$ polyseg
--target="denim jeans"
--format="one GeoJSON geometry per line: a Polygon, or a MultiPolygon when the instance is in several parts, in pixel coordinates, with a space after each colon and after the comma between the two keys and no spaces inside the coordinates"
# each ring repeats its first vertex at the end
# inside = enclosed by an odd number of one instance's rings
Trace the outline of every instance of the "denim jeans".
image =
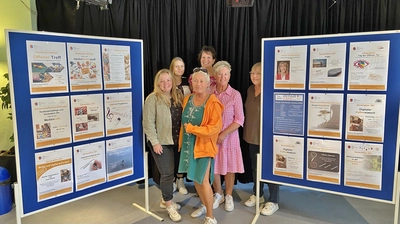
{"type": "Polygon", "coordinates": [[[151,148],[151,152],[155,162],[157,166],[160,173],[160,190],[161,190],[164,201],[168,201],[173,199],[173,191],[174,169],[174,151],[177,151],[178,146],[174,145],[162,145],[163,151],[164,152],[160,155],[156,154],[153,149],[154,148],[151,148]]]}
{"type": "MultiPolygon", "coordinates": [[[[254,195],[256,195],[256,191],[257,171],[257,153],[258,155],[260,151],[260,147],[259,145],[249,144],[249,151],[251,162],[253,181],[254,181],[253,190],[254,195]]],[[[279,184],[267,183],[269,190],[269,197],[268,202],[278,203],[279,197],[279,184]]],[[[263,196],[264,194],[264,190],[263,192],[264,187],[264,183],[260,181],[260,188],[259,197],[263,196]]]]}

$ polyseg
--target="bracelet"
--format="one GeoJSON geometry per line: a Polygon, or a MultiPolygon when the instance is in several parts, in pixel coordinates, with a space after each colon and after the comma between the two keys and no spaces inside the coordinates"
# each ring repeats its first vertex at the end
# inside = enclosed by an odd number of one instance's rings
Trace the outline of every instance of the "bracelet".
{"type": "Polygon", "coordinates": [[[221,132],[224,133],[226,135],[225,138],[229,135],[224,131],[221,132]]]}

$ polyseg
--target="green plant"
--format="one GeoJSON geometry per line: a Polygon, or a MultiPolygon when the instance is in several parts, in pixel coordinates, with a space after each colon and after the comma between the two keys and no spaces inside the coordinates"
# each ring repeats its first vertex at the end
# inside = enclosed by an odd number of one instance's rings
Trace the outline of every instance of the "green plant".
{"type": "MultiPolygon", "coordinates": [[[[6,85],[5,86],[0,88],[0,98],[2,101],[2,109],[7,109],[11,108],[11,98],[10,93],[9,78],[8,73],[6,73],[2,76],[8,81],[6,85]]],[[[12,136],[8,139],[12,142],[14,142],[14,134],[12,134],[12,136]]],[[[11,120],[12,120],[12,113],[9,113],[9,114],[7,118],[11,120]]]]}

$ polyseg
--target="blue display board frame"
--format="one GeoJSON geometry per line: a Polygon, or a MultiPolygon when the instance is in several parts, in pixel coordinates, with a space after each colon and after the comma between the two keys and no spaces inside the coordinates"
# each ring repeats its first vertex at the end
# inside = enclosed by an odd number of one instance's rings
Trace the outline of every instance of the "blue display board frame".
{"type": "MultiPolygon", "coordinates": [[[[384,32],[373,32],[331,35],[308,36],[279,38],[266,38],[262,39],[262,70],[264,75],[262,87],[263,87],[262,97],[261,152],[261,173],[260,181],[311,189],[342,195],[379,201],[389,203],[395,203],[396,199],[397,174],[398,162],[398,139],[400,80],[398,62],[400,62],[400,33],[397,31],[386,31],[384,32]],[[344,120],[342,126],[342,143],[340,185],[312,181],[306,180],[307,168],[307,128],[308,120],[307,116],[308,102],[307,100],[310,93],[342,93],[344,96],[344,104],[348,94],[381,94],[386,95],[386,105],[384,126],[384,135],[382,169],[382,177],[381,190],[376,190],[361,188],[350,187],[344,185],[344,167],[345,135],[346,121],[344,120]],[[304,127],[305,132],[304,136],[292,135],[289,136],[304,138],[304,148],[303,179],[298,179],[282,176],[273,175],[273,119],[273,97],[275,92],[299,94],[305,93],[305,115],[304,127]],[[387,90],[385,91],[359,91],[347,90],[348,84],[349,45],[353,42],[368,42],[370,41],[390,41],[387,90]],[[309,85],[310,45],[327,44],[332,44],[335,43],[347,43],[346,54],[344,90],[340,91],[330,90],[309,90],[309,85]],[[275,46],[295,46],[297,45],[307,45],[306,81],[305,86],[305,90],[274,89],[275,46]]],[[[343,118],[346,118],[346,104],[343,105],[343,118]]]]}
{"type": "MultiPolygon", "coordinates": [[[[58,205],[108,190],[140,180],[145,179],[145,160],[144,139],[142,127],[142,109],[144,100],[143,87],[143,41],[136,39],[130,39],[89,36],[45,32],[13,31],[5,30],[6,36],[11,92],[16,154],[18,182],[20,186],[22,200],[22,210],[21,217],[40,211],[46,208],[58,205]],[[118,92],[127,92],[131,93],[132,105],[132,123],[133,127],[132,132],[94,139],[92,140],[81,141],[60,146],[44,148],[35,150],[33,136],[31,106],[31,98],[66,96],[70,96],[72,92],[56,94],[30,94],[27,51],[26,41],[54,42],[124,46],[130,46],[131,88],[118,90],[118,92]],[[69,147],[120,138],[129,136],[133,138],[133,174],[85,189],[76,192],[75,184],[72,193],[52,198],[39,202],[37,198],[37,192],[35,168],[35,153],[54,150],[69,147]]],[[[97,91],[85,91],[73,92],[73,95],[100,94],[115,93],[115,90],[106,90],[97,91]]]]}

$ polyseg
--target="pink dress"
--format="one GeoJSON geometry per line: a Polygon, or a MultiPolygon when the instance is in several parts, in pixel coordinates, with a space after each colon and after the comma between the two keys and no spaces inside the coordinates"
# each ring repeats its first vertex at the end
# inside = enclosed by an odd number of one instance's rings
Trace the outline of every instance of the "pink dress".
{"type": "MultiPolygon", "coordinates": [[[[236,130],[225,138],[224,142],[218,145],[218,152],[214,160],[214,174],[226,175],[228,172],[233,173],[244,173],[244,167],[241,149],[240,144],[239,132],[236,130]]],[[[211,88],[213,92],[219,100],[225,107],[222,116],[223,126],[222,130],[226,129],[230,124],[234,122],[243,127],[244,119],[243,104],[241,95],[238,91],[234,89],[228,84],[228,88],[224,92],[220,93],[216,92],[215,86],[211,88]]]]}

